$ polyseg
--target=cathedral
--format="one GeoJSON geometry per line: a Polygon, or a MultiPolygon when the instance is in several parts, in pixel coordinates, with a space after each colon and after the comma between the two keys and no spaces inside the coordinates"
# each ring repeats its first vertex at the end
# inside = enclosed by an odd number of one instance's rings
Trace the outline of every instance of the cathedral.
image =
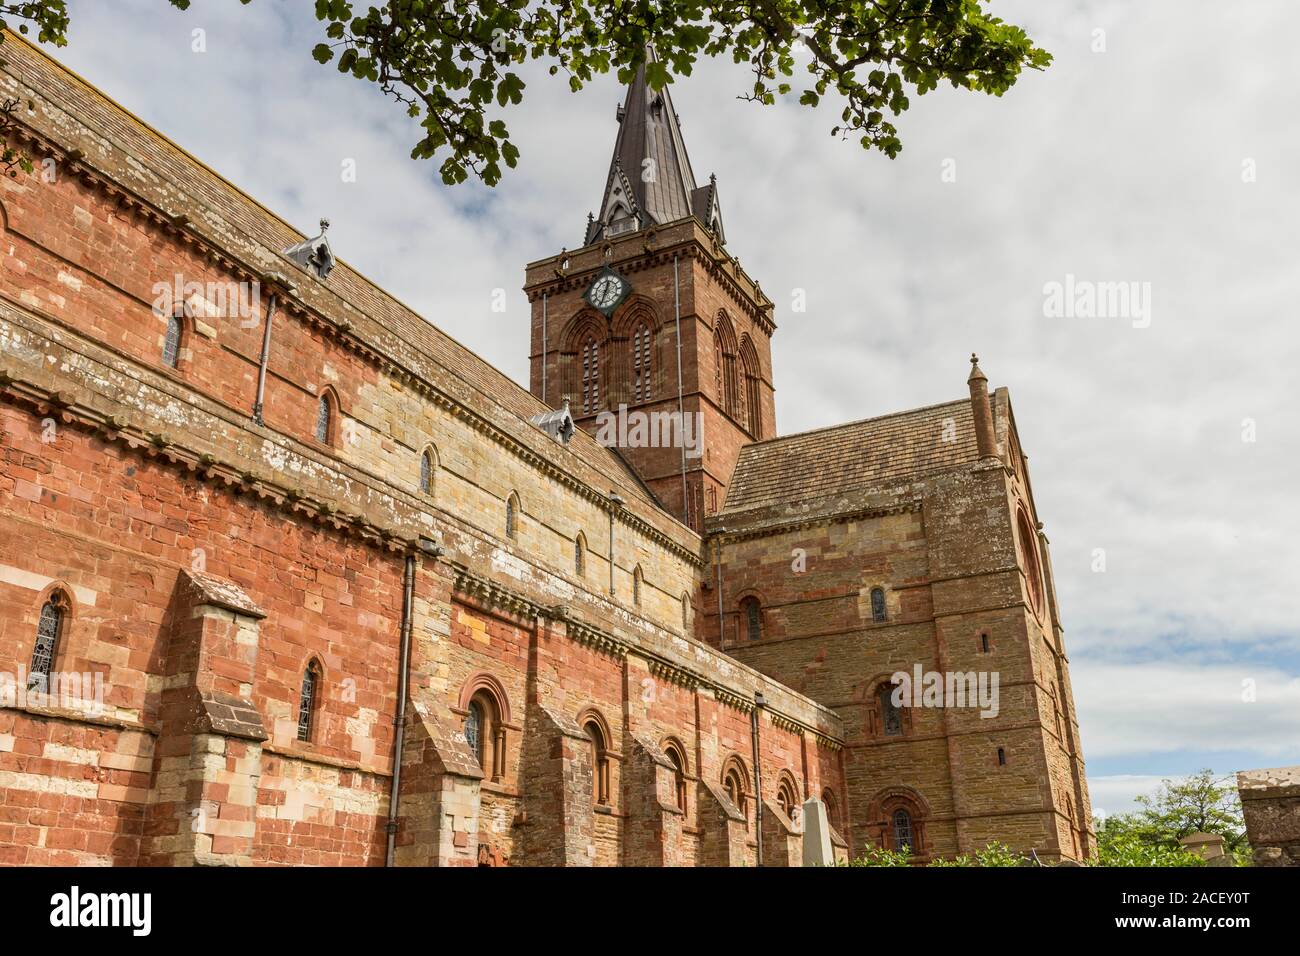
{"type": "Polygon", "coordinates": [[[772,367],[775,306],[732,254],[717,182],[696,180],[670,97],[636,78],[617,112],[611,165],[580,245],[525,265],[531,379],[525,390],[336,258],[325,223],[309,238],[20,37],[7,36],[1,70],[9,145],[33,159],[0,181],[0,864],[28,865],[229,866],[798,866],[843,862],[880,846],[920,864],[1001,843],[1046,862],[1083,860],[1095,850],[1091,812],[1052,567],[1008,393],[955,355],[951,401],[793,435],[777,432],[772,367]]]}

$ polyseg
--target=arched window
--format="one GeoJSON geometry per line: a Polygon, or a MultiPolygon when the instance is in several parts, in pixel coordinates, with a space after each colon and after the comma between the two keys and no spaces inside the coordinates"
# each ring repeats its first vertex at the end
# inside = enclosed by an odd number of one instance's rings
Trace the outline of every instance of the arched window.
{"type": "Polygon", "coordinates": [[[714,336],[715,387],[718,402],[726,408],[724,385],[724,365],[725,361],[723,341],[720,332],[715,331],[714,336]]]}
{"type": "Polygon", "coordinates": [[[878,623],[886,622],[887,618],[885,596],[883,589],[879,587],[874,587],[870,593],[872,616],[873,622],[878,623]]]}
{"type": "Polygon", "coordinates": [[[633,602],[635,606],[640,606],[642,598],[642,590],[643,574],[639,565],[634,569],[633,578],[633,602]]]}
{"type": "Polygon", "coordinates": [[[1025,512],[1021,508],[1017,517],[1018,535],[1024,571],[1028,588],[1031,607],[1035,614],[1041,613],[1043,595],[1041,574],[1036,545],[1036,535],[1025,512]]]}
{"type": "Polygon", "coordinates": [[[631,342],[632,356],[633,402],[647,402],[651,398],[652,354],[652,338],[649,325],[641,322],[633,332],[631,342]]]}
{"type": "Polygon", "coordinates": [[[470,703],[466,716],[464,731],[467,745],[479,763],[481,768],[484,764],[484,758],[483,735],[485,723],[485,709],[481,701],[473,698],[470,703]]]}
{"type": "Polygon", "coordinates": [[[512,492],[507,499],[506,506],[505,532],[507,537],[512,539],[516,537],[518,528],[518,519],[519,503],[518,496],[512,492]]]}
{"type": "Polygon", "coordinates": [[[761,370],[756,351],[750,338],[745,333],[742,337],[740,348],[740,357],[743,379],[743,406],[740,410],[742,422],[756,439],[762,436],[762,389],[761,370]]]}
{"type": "Polygon", "coordinates": [[[585,553],[586,547],[585,536],[580,531],[574,541],[574,572],[577,577],[582,578],[585,572],[585,553]]]}
{"type": "Polygon", "coordinates": [[[914,841],[912,817],[908,810],[900,808],[894,811],[891,818],[892,846],[894,850],[912,853],[914,849],[914,841]]]}
{"type": "Polygon", "coordinates": [[[313,659],[304,671],[300,694],[297,737],[300,741],[310,741],[313,734],[321,674],[320,665],[313,659]]]}
{"type": "Polygon", "coordinates": [[[487,777],[494,781],[499,781],[505,773],[506,755],[506,730],[502,707],[493,692],[485,686],[473,693],[465,708],[464,736],[467,745],[487,777]]]}
{"type": "Polygon", "coordinates": [[[692,609],[689,594],[683,593],[681,597],[682,625],[684,630],[690,630],[691,613],[692,609]]]}
{"type": "Polygon", "coordinates": [[[594,335],[588,335],[580,345],[582,411],[584,415],[596,413],[600,407],[600,386],[599,379],[600,367],[599,346],[594,335]]]}
{"type": "Polygon", "coordinates": [[[434,491],[434,480],[437,464],[435,454],[432,448],[428,448],[422,453],[420,464],[420,489],[424,494],[432,495],[434,491]]]}
{"type": "Polygon", "coordinates": [[[730,799],[745,818],[748,827],[748,811],[747,774],[742,761],[736,757],[732,757],[724,767],[723,786],[730,799]]]}
{"type": "Polygon", "coordinates": [[[833,791],[828,788],[823,790],[821,797],[822,802],[826,809],[827,819],[829,824],[836,829],[840,829],[840,822],[838,818],[838,805],[833,791]]]}
{"type": "Polygon", "coordinates": [[[776,799],[779,806],[784,814],[791,823],[797,823],[800,807],[800,802],[797,795],[797,789],[792,779],[787,776],[782,776],[778,783],[776,799]]]}
{"type": "Polygon", "coordinates": [[[607,807],[610,802],[610,761],[605,734],[599,722],[593,718],[584,723],[584,729],[590,741],[593,777],[592,782],[592,795],[594,804],[607,807]]]}
{"type": "Polygon", "coordinates": [[[162,354],[163,365],[174,369],[178,367],[182,336],[182,319],[180,315],[172,315],[168,319],[162,354]]]}
{"type": "Polygon", "coordinates": [[[315,439],[322,444],[332,444],[334,417],[333,405],[328,393],[321,396],[318,402],[318,408],[315,429],[315,439]]]}
{"type": "Polygon", "coordinates": [[[58,644],[62,634],[69,606],[68,598],[60,591],[54,591],[49,596],[40,613],[29,673],[28,686],[45,690],[49,688],[52,666],[58,651],[58,644]]]}
{"type": "Polygon", "coordinates": [[[674,791],[676,807],[684,813],[687,809],[687,785],[686,774],[687,762],[682,748],[676,741],[670,740],[664,744],[664,752],[673,767],[674,791]]]}
{"type": "Polygon", "coordinates": [[[741,610],[746,629],[747,638],[751,641],[757,641],[761,639],[762,635],[761,608],[757,597],[750,596],[745,598],[741,602],[741,610]]]}
{"type": "Polygon", "coordinates": [[[902,736],[904,732],[904,726],[902,714],[899,706],[894,701],[895,684],[883,683],[877,691],[879,706],[881,735],[886,736],[902,736]]]}

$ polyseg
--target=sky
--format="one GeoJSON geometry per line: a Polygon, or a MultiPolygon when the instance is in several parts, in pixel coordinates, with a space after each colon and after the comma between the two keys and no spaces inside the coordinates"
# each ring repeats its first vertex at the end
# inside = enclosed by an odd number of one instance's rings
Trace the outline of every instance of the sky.
{"type": "MultiPolygon", "coordinates": [[[[895,161],[829,135],[839,109],[745,103],[746,68],[707,60],[671,88],[697,178],[716,172],[729,248],[777,305],[773,346],[778,430],[785,434],[963,397],[972,351],[995,387],[1008,387],[1054,565],[1094,810],[1121,813],[1166,778],[1300,763],[1300,495],[1296,495],[1300,272],[1300,60],[1294,56],[1300,4],[1286,2],[993,0],[991,12],[1024,27],[1056,60],[999,98],[945,88],[917,98],[897,123],[905,148],[895,161]],[[1132,291],[1127,309],[1088,309],[1080,296],[1104,283],[1132,291]]],[[[325,215],[335,254],[505,372],[526,385],[529,311],[521,289],[524,264],[581,245],[586,216],[599,202],[616,130],[617,79],[603,76],[579,94],[530,64],[523,105],[503,113],[523,158],[498,187],[442,185],[436,163],[409,159],[417,133],[403,111],[372,88],[311,60],[322,33],[306,0],[196,0],[184,14],[162,0],[72,0],[70,44],[53,55],[308,235],[325,215]],[[506,289],[506,312],[491,309],[499,289],[506,289]]]]}

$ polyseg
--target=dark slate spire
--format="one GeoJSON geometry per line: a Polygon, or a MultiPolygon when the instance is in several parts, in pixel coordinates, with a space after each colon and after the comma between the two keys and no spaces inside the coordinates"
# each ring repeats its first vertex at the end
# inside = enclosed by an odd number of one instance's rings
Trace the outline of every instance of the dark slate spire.
{"type": "MultiPolygon", "coordinates": [[[[671,222],[694,214],[724,242],[714,177],[707,186],[697,187],[680,130],[680,122],[672,104],[667,87],[657,93],[648,86],[642,64],[627,91],[625,102],[616,115],[619,125],[608,177],[599,209],[588,225],[585,244],[640,229],[651,224],[671,222]]],[[[647,61],[658,62],[652,48],[647,47],[647,61]]]]}

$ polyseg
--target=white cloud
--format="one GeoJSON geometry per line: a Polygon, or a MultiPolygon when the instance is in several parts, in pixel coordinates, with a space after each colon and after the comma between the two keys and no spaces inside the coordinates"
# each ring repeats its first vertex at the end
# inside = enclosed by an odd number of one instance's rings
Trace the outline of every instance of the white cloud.
{"type": "MultiPolygon", "coordinates": [[[[970,351],[975,349],[994,385],[1009,385],[1052,548],[1088,757],[1241,744],[1279,755],[1295,737],[1295,707],[1231,704],[1232,663],[1266,644],[1296,656],[1295,582],[1300,564],[1299,430],[1294,423],[1300,236],[1294,227],[1300,135],[1290,66],[1300,7],[1278,0],[1239,7],[1207,2],[1077,3],[1068,8],[1019,0],[993,5],[1055,53],[1056,63],[998,99],[944,89],[916,99],[899,124],[906,148],[896,162],[827,136],[835,110],[741,103],[747,73],[728,61],[705,63],[673,89],[698,177],[717,171],[731,249],[778,305],[774,347],[779,426],[785,433],[962,396],[970,351]],[[1152,283],[1152,327],[1138,330],[1125,320],[1045,319],[1042,285],[1065,276],[1152,283]],[[792,289],[807,289],[809,312],[789,313],[792,289]],[[1241,442],[1242,419],[1255,419],[1258,441],[1241,442]],[[1090,571],[1094,548],[1106,549],[1107,572],[1090,571]],[[1107,53],[1091,52],[1094,29],[1105,29],[1107,53]],[[957,182],[940,181],[944,160],[956,160],[957,182]],[[1243,161],[1255,161],[1258,181],[1242,183],[1243,161]],[[1152,660],[1129,671],[1114,660],[1152,660]]],[[[185,15],[156,0],[72,4],[72,45],[55,54],[304,230],[328,214],[337,253],[517,380],[526,375],[527,307],[519,291],[525,262],[577,245],[608,166],[619,89],[609,76],[578,97],[531,66],[524,108],[506,114],[524,158],[498,189],[442,187],[434,164],[409,161],[414,126],[376,91],[310,61],[319,32],[308,5],[199,3],[185,15]],[[208,30],[208,53],[189,52],[192,27],[208,30]],[[357,158],[359,182],[340,183],[342,158],[357,158]],[[509,291],[509,311],[490,312],[492,289],[509,291]]],[[[1271,673],[1294,704],[1294,674],[1271,673]]]]}

